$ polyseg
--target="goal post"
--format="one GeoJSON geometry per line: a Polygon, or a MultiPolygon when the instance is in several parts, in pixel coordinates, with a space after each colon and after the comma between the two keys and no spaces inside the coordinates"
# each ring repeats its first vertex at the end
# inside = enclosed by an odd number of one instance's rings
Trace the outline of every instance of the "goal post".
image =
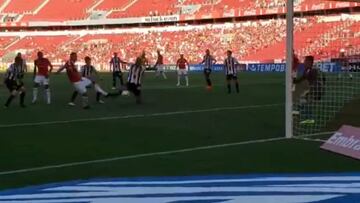
{"type": "Polygon", "coordinates": [[[294,13],[294,4],[293,0],[287,0],[287,4],[286,21],[287,30],[286,28],[286,69],[286,77],[285,82],[286,80],[285,89],[286,100],[285,107],[285,122],[286,120],[285,127],[285,133],[287,138],[292,138],[293,136],[293,121],[292,110],[293,106],[292,95],[292,74],[293,52],[294,48],[293,37],[294,39],[293,31],[294,25],[293,21],[294,13]]]}

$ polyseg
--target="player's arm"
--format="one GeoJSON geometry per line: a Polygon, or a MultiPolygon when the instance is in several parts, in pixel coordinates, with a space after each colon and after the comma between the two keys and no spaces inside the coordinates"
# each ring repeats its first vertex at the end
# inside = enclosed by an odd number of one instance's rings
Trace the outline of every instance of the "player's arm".
{"type": "Polygon", "coordinates": [[[240,65],[239,61],[235,58],[234,59],[235,64],[236,64],[240,65]]]}
{"type": "Polygon", "coordinates": [[[5,85],[6,79],[7,79],[9,75],[11,70],[9,69],[11,68],[8,68],[5,73],[3,78],[3,82],[5,85]]]}
{"type": "Polygon", "coordinates": [[[179,66],[179,61],[178,59],[176,65],[175,69],[177,70],[179,66]]]}
{"type": "Polygon", "coordinates": [[[59,74],[61,72],[65,69],[66,69],[67,65],[66,63],[65,65],[64,65],[57,70],[55,74],[59,74]]]}
{"type": "Polygon", "coordinates": [[[203,57],[203,61],[199,63],[200,65],[205,63],[206,59],[207,58],[203,57]]]}
{"type": "Polygon", "coordinates": [[[124,64],[128,64],[128,62],[124,61],[121,59],[120,58],[120,63],[124,64]]]}
{"type": "Polygon", "coordinates": [[[212,55],[212,61],[214,65],[215,63],[216,65],[217,61],[212,55]]]}
{"type": "Polygon", "coordinates": [[[156,68],[159,63],[159,56],[158,58],[153,68],[156,68]]]}
{"type": "Polygon", "coordinates": [[[52,73],[53,69],[53,66],[49,60],[48,59],[48,64],[50,68],[49,71],[49,73],[52,73]]]}
{"type": "Polygon", "coordinates": [[[113,64],[113,59],[111,59],[109,63],[110,65],[110,72],[112,72],[113,64]]]}

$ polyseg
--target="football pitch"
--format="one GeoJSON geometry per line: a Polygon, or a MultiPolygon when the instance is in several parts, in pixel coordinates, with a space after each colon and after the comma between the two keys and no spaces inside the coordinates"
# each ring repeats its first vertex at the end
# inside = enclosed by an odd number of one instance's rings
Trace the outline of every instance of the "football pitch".
{"type": "MultiPolygon", "coordinates": [[[[96,104],[94,91],[90,91],[91,110],[82,110],[79,98],[77,107],[66,106],[73,90],[64,74],[51,76],[51,86],[53,101],[52,105],[47,105],[40,99],[38,104],[31,105],[32,89],[31,75],[27,76],[26,84],[27,90],[27,109],[20,109],[17,98],[8,109],[0,109],[0,190],[57,182],[96,178],[121,177],[220,175],[234,174],[276,173],[354,172],[360,170],[360,163],[355,160],[320,150],[321,143],[315,140],[285,139],[285,120],[284,116],[285,90],[284,75],[276,73],[239,73],[240,93],[227,94],[223,73],[213,74],[214,89],[210,92],[205,91],[203,75],[194,73],[190,75],[190,87],[176,87],[176,73],[168,73],[168,80],[158,78],[152,73],[146,73],[143,90],[144,103],[140,105],[135,104],[135,98],[123,96],[105,99],[106,104],[96,104]]],[[[360,109],[350,108],[351,118],[345,112],[326,129],[330,131],[338,129],[343,123],[348,121],[359,125],[360,119],[355,112],[360,109]]],[[[110,91],[111,83],[110,74],[103,74],[102,87],[110,91]]],[[[2,84],[0,90],[0,102],[4,103],[9,93],[2,84]]],[[[328,134],[313,137],[326,138],[328,134]]]]}

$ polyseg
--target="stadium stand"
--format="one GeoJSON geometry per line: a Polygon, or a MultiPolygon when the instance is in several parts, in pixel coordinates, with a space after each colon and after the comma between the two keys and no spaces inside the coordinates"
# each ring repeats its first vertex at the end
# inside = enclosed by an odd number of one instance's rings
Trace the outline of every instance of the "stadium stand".
{"type": "MultiPolygon", "coordinates": [[[[210,14],[214,16],[222,16],[229,13],[242,13],[246,11],[253,12],[257,9],[279,9],[274,12],[281,12],[285,5],[285,0],[235,0],[34,0],[30,1],[18,0],[1,0],[0,5],[4,5],[0,9],[0,14],[19,14],[25,16],[16,17],[15,21],[21,22],[38,21],[57,21],[80,20],[87,19],[92,16],[92,11],[101,11],[105,12],[107,18],[141,17],[148,16],[170,15],[175,14],[206,16],[210,14]]],[[[331,1],[313,0],[298,0],[294,2],[296,6],[300,6],[306,8],[322,9],[326,3],[331,1]]]]}
{"type": "Polygon", "coordinates": [[[45,2],[45,0],[33,0],[29,1],[19,0],[12,0],[4,9],[2,12],[5,13],[17,13],[22,14],[27,13],[31,13],[38,8],[41,4],[45,2]]]}
{"type": "Polygon", "coordinates": [[[38,13],[24,16],[24,18],[22,18],[22,21],[55,21],[74,20],[78,20],[87,18],[88,14],[86,13],[87,9],[91,7],[91,5],[93,5],[95,1],[93,0],[49,0],[49,1],[38,13]]]}

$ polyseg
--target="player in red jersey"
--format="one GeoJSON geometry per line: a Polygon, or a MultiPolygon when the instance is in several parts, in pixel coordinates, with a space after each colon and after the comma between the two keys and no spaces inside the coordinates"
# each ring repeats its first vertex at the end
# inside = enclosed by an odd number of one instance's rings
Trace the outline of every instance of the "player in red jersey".
{"type": "Polygon", "coordinates": [[[49,85],[49,74],[52,72],[53,68],[52,64],[50,62],[47,58],[44,58],[44,56],[42,52],[38,52],[37,54],[38,58],[34,61],[34,81],[33,94],[33,98],[32,103],[36,103],[38,94],[38,87],[43,86],[45,90],[46,101],[48,105],[49,104],[51,103],[51,95],[49,85]]]}
{"type": "Polygon", "coordinates": [[[180,58],[177,61],[176,69],[177,67],[178,69],[178,81],[177,86],[180,86],[180,82],[181,76],[185,76],[186,86],[189,86],[188,72],[187,67],[188,69],[189,65],[188,61],[184,58],[184,54],[180,54],[180,58]]]}
{"type": "Polygon", "coordinates": [[[91,81],[89,79],[82,77],[81,76],[77,69],[75,64],[77,60],[77,54],[73,51],[70,55],[70,60],[65,63],[65,65],[58,70],[57,73],[59,73],[65,69],[66,69],[67,75],[69,79],[69,80],[73,85],[75,89],[75,92],[74,92],[70,103],[68,104],[71,106],[75,106],[74,100],[75,100],[77,93],[81,94],[82,96],[83,107],[84,109],[88,109],[89,108],[87,91],[87,87],[91,85],[91,81]]]}
{"type": "Polygon", "coordinates": [[[164,79],[167,79],[167,77],[165,73],[165,69],[163,56],[160,51],[159,49],[157,52],[158,56],[157,61],[154,66],[155,69],[156,67],[156,75],[157,77],[161,75],[162,75],[164,79]]]}

